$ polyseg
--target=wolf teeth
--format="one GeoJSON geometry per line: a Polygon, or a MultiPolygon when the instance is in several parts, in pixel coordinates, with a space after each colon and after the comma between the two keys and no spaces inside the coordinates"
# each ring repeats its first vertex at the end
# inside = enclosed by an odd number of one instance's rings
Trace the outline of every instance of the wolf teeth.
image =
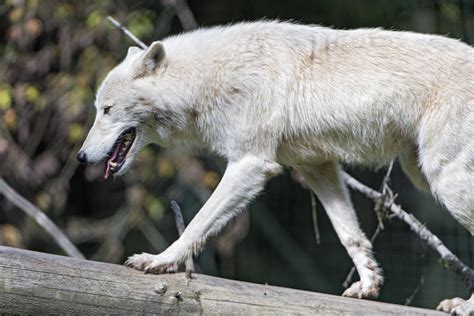
{"type": "Polygon", "coordinates": [[[116,162],[109,162],[109,165],[114,168],[118,165],[117,164],[116,162]]]}

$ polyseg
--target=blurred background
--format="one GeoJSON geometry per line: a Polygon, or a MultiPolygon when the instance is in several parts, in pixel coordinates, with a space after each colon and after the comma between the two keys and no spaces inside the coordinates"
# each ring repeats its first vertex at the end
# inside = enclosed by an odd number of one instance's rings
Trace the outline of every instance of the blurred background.
{"type": "MultiPolygon", "coordinates": [[[[169,200],[178,200],[187,224],[218,183],[225,167],[225,161],[206,153],[189,155],[152,146],[145,148],[127,176],[107,181],[102,179],[103,166],[82,166],[77,163],[75,156],[92,122],[95,112],[93,105],[95,91],[109,70],[123,58],[132,42],[105,18],[112,14],[146,44],[198,26],[209,26],[246,20],[277,19],[344,28],[373,27],[441,34],[471,43],[474,39],[474,0],[408,0],[402,1],[284,0],[190,0],[186,3],[180,0],[72,1],[7,0],[0,3],[0,174],[13,188],[52,218],[89,259],[121,264],[128,256],[138,252],[161,253],[178,235],[169,200]]],[[[310,195],[288,170],[285,174],[271,181],[265,193],[256,200],[241,217],[231,223],[218,238],[212,239],[206,249],[196,260],[198,272],[222,277],[334,294],[342,294],[342,284],[351,268],[351,260],[339,242],[322,207],[316,202],[321,240],[317,245],[313,225],[310,195]]],[[[375,255],[384,270],[385,283],[379,300],[401,304],[432,308],[442,299],[457,296],[467,297],[467,290],[458,276],[442,267],[436,254],[422,242],[405,224],[395,219],[385,222],[385,228],[374,243],[375,255]]],[[[397,202],[417,217],[469,266],[474,266],[474,240],[431,196],[417,191],[395,163],[391,186],[398,195],[397,202]]],[[[0,195],[0,244],[52,253],[64,254],[46,232],[0,195]]],[[[352,197],[364,230],[370,237],[377,226],[377,218],[373,211],[373,202],[354,192],[352,197]]],[[[385,171],[347,168],[355,177],[374,188],[379,188],[385,171]]]]}

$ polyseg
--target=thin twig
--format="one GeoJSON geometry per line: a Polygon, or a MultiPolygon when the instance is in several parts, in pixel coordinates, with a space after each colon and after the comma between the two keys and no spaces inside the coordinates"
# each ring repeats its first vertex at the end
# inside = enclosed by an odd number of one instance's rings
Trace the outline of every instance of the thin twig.
{"type": "Polygon", "coordinates": [[[176,201],[172,200],[171,199],[170,205],[171,203],[171,208],[175,216],[175,221],[179,236],[181,236],[183,233],[185,229],[184,219],[183,218],[181,209],[176,201]]]}
{"type": "Polygon", "coordinates": [[[422,274],[418,283],[410,297],[407,298],[404,305],[408,306],[409,305],[411,304],[414,298],[419,291],[423,285],[424,283],[424,278],[422,274]]]}
{"type": "MultiPolygon", "coordinates": [[[[389,201],[384,202],[385,207],[391,211],[395,216],[404,222],[423,240],[440,255],[442,263],[448,268],[460,275],[465,280],[470,291],[474,291],[474,271],[464,263],[447,248],[437,236],[432,233],[414,216],[408,213],[401,208],[401,206],[389,201]]],[[[345,181],[351,188],[360,192],[373,200],[379,199],[384,195],[363,184],[348,174],[343,171],[343,176],[345,181]]]]}
{"type": "MultiPolygon", "coordinates": [[[[182,214],[181,209],[176,201],[172,200],[171,201],[171,209],[172,209],[175,216],[175,218],[177,229],[180,237],[184,232],[185,228],[184,220],[182,214]]],[[[185,264],[185,270],[187,278],[191,278],[191,273],[196,271],[195,270],[194,264],[192,256],[191,256],[186,259],[185,264]]]]}
{"type": "Polygon", "coordinates": [[[8,200],[35,220],[41,227],[45,229],[48,233],[64,251],[69,256],[81,259],[85,259],[84,255],[79,250],[53,222],[50,218],[45,215],[42,211],[19,194],[5,182],[3,178],[0,178],[0,191],[8,200]]]}
{"type": "Polygon", "coordinates": [[[148,46],[139,39],[124,26],[119,22],[112,17],[111,16],[107,16],[108,20],[115,26],[125,34],[131,39],[139,46],[144,50],[148,48],[148,46]]]}
{"type": "Polygon", "coordinates": [[[351,269],[346,277],[346,278],[342,284],[343,288],[346,289],[351,285],[352,281],[353,278],[356,271],[356,270],[355,266],[352,266],[351,269]]]}
{"type": "Polygon", "coordinates": [[[393,170],[394,160],[392,160],[389,165],[385,175],[382,182],[381,186],[380,191],[383,191],[385,187],[389,185],[391,179],[390,178],[392,170],[393,170]]]}
{"type": "MultiPolygon", "coordinates": [[[[419,281],[412,293],[405,301],[405,306],[411,305],[412,302],[414,298],[421,289],[424,284],[424,281],[423,264],[421,264],[422,271],[420,276],[419,281]]],[[[425,257],[426,248],[425,244],[421,242],[421,239],[418,239],[421,250],[421,255],[420,257],[421,261],[424,261],[425,257]]]]}
{"type": "MultiPolygon", "coordinates": [[[[185,0],[173,0],[169,1],[165,1],[167,5],[173,8],[184,30],[191,30],[196,28],[199,26],[189,6],[185,0]]],[[[145,50],[149,47],[138,38],[129,30],[123,25],[111,16],[106,17],[111,23],[125,34],[140,47],[145,50]]]]}
{"type": "Polygon", "coordinates": [[[311,201],[312,215],[313,221],[313,225],[315,236],[316,244],[319,245],[320,243],[320,236],[319,225],[318,221],[317,208],[316,199],[314,194],[311,190],[310,192],[311,201]]]}
{"type": "Polygon", "coordinates": [[[394,160],[392,160],[389,165],[386,173],[382,181],[379,191],[382,192],[382,198],[375,201],[374,211],[376,214],[378,221],[378,226],[382,231],[384,228],[384,220],[387,216],[388,211],[384,206],[385,200],[389,199],[393,202],[396,196],[393,192],[389,186],[391,173],[393,168],[394,160]]]}

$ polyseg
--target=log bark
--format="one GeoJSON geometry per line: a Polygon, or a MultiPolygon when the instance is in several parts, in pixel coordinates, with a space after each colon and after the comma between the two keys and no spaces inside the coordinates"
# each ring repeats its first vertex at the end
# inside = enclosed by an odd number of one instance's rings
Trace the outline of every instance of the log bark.
{"type": "Polygon", "coordinates": [[[435,311],[371,301],[355,299],[271,286],[235,281],[194,273],[191,280],[187,279],[183,273],[160,275],[147,275],[123,266],[4,247],[0,247],[0,314],[15,314],[149,314],[250,314],[254,315],[269,314],[333,314],[337,313],[367,315],[395,314],[424,315],[444,315],[435,311]]]}

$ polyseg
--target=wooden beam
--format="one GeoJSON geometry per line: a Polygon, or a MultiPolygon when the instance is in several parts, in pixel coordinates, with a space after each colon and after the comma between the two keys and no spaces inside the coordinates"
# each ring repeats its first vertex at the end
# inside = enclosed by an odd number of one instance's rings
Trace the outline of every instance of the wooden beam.
{"type": "Polygon", "coordinates": [[[235,281],[193,273],[192,280],[187,279],[183,273],[160,275],[147,275],[124,266],[84,260],[0,246],[0,314],[83,314],[87,315],[100,314],[141,314],[145,313],[162,314],[192,313],[207,314],[247,314],[251,315],[272,314],[333,314],[337,313],[366,315],[377,314],[444,315],[435,311],[364,300],[354,299],[271,286],[235,281]]]}

